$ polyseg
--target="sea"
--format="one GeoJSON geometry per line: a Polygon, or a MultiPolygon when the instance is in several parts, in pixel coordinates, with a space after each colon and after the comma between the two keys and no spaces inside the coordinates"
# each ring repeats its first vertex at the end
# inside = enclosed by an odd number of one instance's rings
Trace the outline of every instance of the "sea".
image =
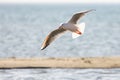
{"type": "MultiPolygon", "coordinates": [[[[0,4],[0,58],[24,58],[33,58],[54,57],[54,58],[61,57],[103,57],[120,56],[120,5],[119,3],[113,4],[94,4],[81,4],[77,3],[77,4],[74,3],[68,4],[18,4],[13,3],[15,4],[0,4]],[[81,18],[78,22],[78,24],[85,22],[86,25],[84,34],[76,39],[72,39],[71,34],[71,32],[68,32],[50,44],[45,50],[40,50],[42,43],[47,35],[52,31],[58,28],[62,23],[66,23],[71,18],[73,14],[83,11],[90,10],[90,9],[94,9],[96,11],[93,11],[87,14],[81,18]]],[[[45,69],[40,68],[34,69],[0,69],[0,80],[119,80],[120,78],[120,68],[106,69],[71,69],[49,68],[45,69]]]]}

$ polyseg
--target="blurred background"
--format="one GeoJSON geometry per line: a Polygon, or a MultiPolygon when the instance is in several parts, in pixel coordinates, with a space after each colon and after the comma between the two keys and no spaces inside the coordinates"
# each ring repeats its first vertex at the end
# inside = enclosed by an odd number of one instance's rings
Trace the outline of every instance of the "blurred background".
{"type": "Polygon", "coordinates": [[[14,4],[10,3],[12,4],[0,4],[0,58],[13,57],[25,57],[23,58],[32,57],[84,57],[105,56],[119,56],[120,54],[120,38],[119,34],[120,34],[120,5],[118,4],[108,4],[90,3],[92,4],[84,3],[73,3],[65,4],[67,3],[62,4],[56,3],[58,4],[52,3],[54,4],[14,4]],[[55,41],[43,51],[40,50],[41,45],[47,35],[53,30],[59,27],[61,23],[64,23],[68,21],[72,16],[74,13],[86,10],[90,10],[88,9],[93,9],[97,10],[90,13],[89,13],[83,17],[82,18],[79,22],[79,23],[84,22],[86,23],[85,33],[80,37],[76,39],[72,39],[70,31],[55,41]]]}

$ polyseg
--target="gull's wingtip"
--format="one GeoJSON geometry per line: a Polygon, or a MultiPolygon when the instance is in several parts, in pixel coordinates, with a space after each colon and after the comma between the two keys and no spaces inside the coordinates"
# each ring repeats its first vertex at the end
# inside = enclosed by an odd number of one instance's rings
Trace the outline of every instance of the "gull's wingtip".
{"type": "Polygon", "coordinates": [[[46,47],[45,43],[43,43],[41,47],[41,50],[44,50],[46,47]]]}
{"type": "Polygon", "coordinates": [[[41,50],[43,50],[47,47],[42,47],[41,50]]]}
{"type": "Polygon", "coordinates": [[[96,11],[96,9],[91,9],[88,11],[96,11]]]}
{"type": "Polygon", "coordinates": [[[44,48],[41,48],[41,50],[44,50],[44,48]]]}
{"type": "Polygon", "coordinates": [[[45,49],[41,47],[41,50],[43,50],[45,49]]]}
{"type": "Polygon", "coordinates": [[[42,44],[41,49],[42,50],[43,50],[48,46],[43,46],[42,44]]]}
{"type": "Polygon", "coordinates": [[[87,13],[93,11],[97,11],[95,9],[91,9],[84,12],[87,13]]]}

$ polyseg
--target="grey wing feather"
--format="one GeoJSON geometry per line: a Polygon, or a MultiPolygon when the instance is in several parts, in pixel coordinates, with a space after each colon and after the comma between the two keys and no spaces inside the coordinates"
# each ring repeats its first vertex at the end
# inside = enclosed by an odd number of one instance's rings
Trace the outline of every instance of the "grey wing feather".
{"type": "Polygon", "coordinates": [[[41,47],[41,50],[45,49],[48,45],[52,42],[64,32],[66,31],[66,30],[62,28],[59,28],[55,30],[50,33],[45,39],[41,47]]]}
{"type": "Polygon", "coordinates": [[[76,24],[79,19],[87,13],[93,11],[93,9],[91,10],[89,10],[82,12],[74,14],[70,20],[69,19],[69,23],[71,23],[76,24]]]}

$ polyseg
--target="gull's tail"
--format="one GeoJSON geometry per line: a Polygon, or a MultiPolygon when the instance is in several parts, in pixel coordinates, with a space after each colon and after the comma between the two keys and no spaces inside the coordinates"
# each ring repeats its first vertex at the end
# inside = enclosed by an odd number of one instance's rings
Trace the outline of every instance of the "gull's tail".
{"type": "Polygon", "coordinates": [[[84,21],[83,23],[75,25],[79,28],[78,29],[82,34],[81,35],[73,32],[72,35],[73,40],[74,39],[80,36],[84,33],[85,25],[84,21]]]}

